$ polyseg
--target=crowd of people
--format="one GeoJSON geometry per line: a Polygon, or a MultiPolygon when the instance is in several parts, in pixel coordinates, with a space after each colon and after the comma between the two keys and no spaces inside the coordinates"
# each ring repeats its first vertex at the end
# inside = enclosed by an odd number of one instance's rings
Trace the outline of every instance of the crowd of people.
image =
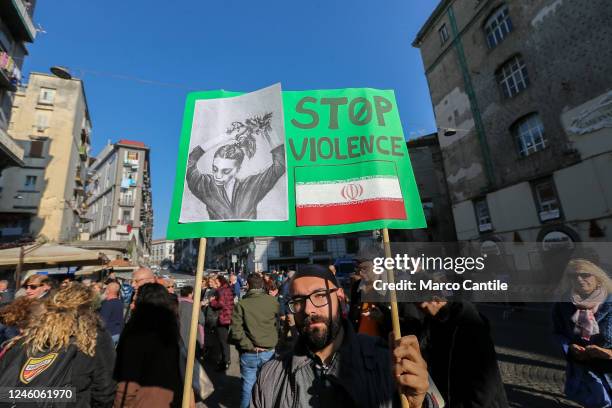
{"type": "MultiPolygon", "coordinates": [[[[58,283],[46,275],[31,275],[23,282],[19,291],[13,294],[6,281],[0,281],[0,387],[75,387],[76,406],[157,407],[178,407],[182,402],[192,311],[198,307],[196,357],[191,396],[191,406],[209,396],[213,386],[202,382],[204,361],[213,361],[217,370],[224,373],[231,365],[230,344],[238,350],[241,380],[240,407],[331,407],[335,406],[396,407],[405,398],[411,407],[475,407],[492,408],[508,406],[488,322],[472,303],[438,296],[426,302],[398,304],[402,337],[396,341],[392,336],[390,304],[366,301],[369,288],[364,283],[372,273],[371,256],[361,256],[348,287],[341,287],[333,267],[313,264],[300,266],[296,271],[243,274],[213,274],[203,277],[200,305],[194,304],[194,287],[176,288],[173,280],[159,277],[146,267],[134,271],[130,280],[119,280],[112,274],[102,282],[64,280],[58,283]]],[[[566,396],[589,408],[612,406],[612,282],[605,271],[592,262],[578,258],[568,264],[564,278],[568,283],[567,300],[555,305],[553,315],[554,330],[567,361],[566,396]]]]}

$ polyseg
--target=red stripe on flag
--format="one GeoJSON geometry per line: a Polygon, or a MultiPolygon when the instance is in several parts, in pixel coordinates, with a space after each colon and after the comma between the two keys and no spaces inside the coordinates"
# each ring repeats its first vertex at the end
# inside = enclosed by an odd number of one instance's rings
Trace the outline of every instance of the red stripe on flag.
{"type": "Polygon", "coordinates": [[[370,200],[354,204],[349,204],[296,207],[297,226],[315,226],[334,225],[369,221],[381,219],[407,219],[403,200],[382,200],[370,200]]]}

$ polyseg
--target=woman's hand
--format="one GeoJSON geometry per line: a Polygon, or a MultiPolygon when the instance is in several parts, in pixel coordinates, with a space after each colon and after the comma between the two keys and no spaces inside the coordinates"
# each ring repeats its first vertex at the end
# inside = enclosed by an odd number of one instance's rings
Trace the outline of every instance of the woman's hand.
{"type": "Polygon", "coordinates": [[[569,353],[575,360],[579,361],[583,361],[587,359],[588,359],[588,357],[585,352],[585,348],[579,345],[575,344],[571,344],[569,347],[569,353]]]}
{"type": "Polygon", "coordinates": [[[603,348],[596,345],[590,345],[585,348],[585,352],[584,352],[589,358],[598,359],[612,360],[612,350],[603,348]]]}

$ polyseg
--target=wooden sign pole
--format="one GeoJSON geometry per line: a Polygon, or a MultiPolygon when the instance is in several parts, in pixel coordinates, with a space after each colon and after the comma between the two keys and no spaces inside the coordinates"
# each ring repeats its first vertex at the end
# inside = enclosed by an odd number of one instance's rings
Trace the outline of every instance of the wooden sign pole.
{"type": "Polygon", "coordinates": [[[186,366],[184,381],[182,404],[182,408],[190,408],[190,399],[193,395],[192,387],[193,377],[193,369],[194,367],[198,320],[200,312],[202,282],[206,248],[206,237],[200,239],[193,298],[193,304],[190,327],[186,366]]]}
{"type": "MultiPolygon", "coordinates": [[[[397,340],[401,338],[401,333],[397,300],[396,292],[393,290],[390,291],[390,298],[391,312],[393,335],[394,339],[397,340]]],[[[383,239],[385,255],[386,258],[392,258],[390,245],[388,228],[384,227],[383,230],[383,239]]],[[[393,269],[387,269],[387,279],[389,284],[394,284],[394,274],[393,269]]],[[[403,393],[400,393],[402,408],[409,408],[409,403],[406,397],[403,393]]]]}

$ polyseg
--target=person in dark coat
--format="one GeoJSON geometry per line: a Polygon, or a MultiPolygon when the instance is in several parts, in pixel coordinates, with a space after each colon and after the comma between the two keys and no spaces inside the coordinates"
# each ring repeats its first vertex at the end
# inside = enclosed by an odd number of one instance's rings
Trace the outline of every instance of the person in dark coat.
{"type": "Polygon", "coordinates": [[[568,264],[565,271],[564,282],[568,290],[566,294],[565,302],[556,303],[553,309],[553,321],[554,333],[567,362],[564,392],[568,398],[588,408],[612,407],[612,281],[606,272],[594,263],[586,259],[572,259],[568,264]]]}
{"type": "Polygon", "coordinates": [[[508,404],[497,362],[497,358],[490,332],[488,321],[476,309],[471,303],[460,301],[451,303],[444,300],[434,300],[417,304],[425,315],[428,328],[426,347],[423,354],[427,362],[430,374],[447,404],[448,408],[506,408],[508,404]]]}
{"type": "Polygon", "coordinates": [[[216,330],[221,350],[221,355],[217,368],[220,370],[227,370],[230,365],[230,352],[228,338],[229,330],[232,320],[232,316],[234,304],[234,298],[232,290],[224,276],[218,276],[219,286],[215,295],[210,302],[210,307],[219,311],[216,330]]]}
{"type": "Polygon", "coordinates": [[[124,323],[123,302],[119,297],[120,287],[118,283],[114,282],[110,282],[107,286],[105,293],[105,299],[102,301],[99,313],[105,324],[105,326],[111,335],[114,345],[117,345],[122,329],[123,331],[124,323]]]}
{"type": "Polygon", "coordinates": [[[114,403],[115,407],[124,407],[143,406],[157,408],[180,407],[182,399],[182,380],[179,363],[180,359],[180,337],[176,303],[164,286],[157,283],[146,283],[139,288],[133,312],[121,335],[117,349],[117,358],[114,371],[114,377],[118,384],[114,403]]]}
{"type": "Polygon", "coordinates": [[[14,300],[14,291],[12,291],[9,287],[9,282],[6,280],[0,280],[0,307],[4,305],[9,303],[14,300]]]}

